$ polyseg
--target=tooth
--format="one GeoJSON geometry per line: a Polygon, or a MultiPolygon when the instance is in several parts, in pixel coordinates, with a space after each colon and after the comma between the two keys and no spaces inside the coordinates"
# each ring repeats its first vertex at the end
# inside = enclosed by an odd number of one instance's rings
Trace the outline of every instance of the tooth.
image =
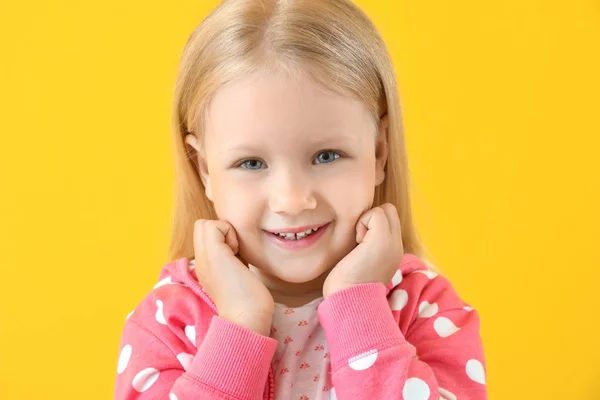
{"type": "Polygon", "coordinates": [[[287,240],[298,240],[303,238],[317,231],[319,229],[317,228],[315,229],[310,229],[304,232],[296,233],[298,234],[290,233],[277,233],[277,235],[287,240]]]}

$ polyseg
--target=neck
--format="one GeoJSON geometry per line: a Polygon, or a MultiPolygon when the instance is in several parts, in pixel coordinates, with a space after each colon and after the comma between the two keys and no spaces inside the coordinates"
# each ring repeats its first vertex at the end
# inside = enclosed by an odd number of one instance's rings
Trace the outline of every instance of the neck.
{"type": "Polygon", "coordinates": [[[285,305],[288,307],[299,307],[309,303],[314,300],[318,298],[323,296],[322,289],[320,289],[313,292],[308,292],[301,295],[296,296],[292,296],[285,294],[273,291],[271,293],[275,302],[281,304],[285,305]]]}
{"type": "Polygon", "coordinates": [[[284,281],[257,268],[250,264],[249,269],[260,279],[270,292],[275,302],[291,307],[298,307],[307,304],[313,300],[323,296],[323,284],[330,270],[326,271],[318,277],[308,282],[296,283],[292,283],[284,281]]]}

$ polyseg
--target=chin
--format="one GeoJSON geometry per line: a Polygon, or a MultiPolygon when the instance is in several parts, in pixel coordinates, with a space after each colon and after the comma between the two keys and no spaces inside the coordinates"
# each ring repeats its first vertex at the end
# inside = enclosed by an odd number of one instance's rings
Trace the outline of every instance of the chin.
{"type": "Polygon", "coordinates": [[[313,271],[305,268],[296,269],[292,268],[288,269],[282,269],[280,268],[274,271],[273,275],[282,280],[291,283],[303,283],[310,282],[319,278],[327,269],[321,269],[313,271]]]}
{"type": "Polygon", "coordinates": [[[268,268],[264,268],[258,265],[253,264],[264,273],[271,275],[283,281],[291,283],[306,283],[317,279],[331,268],[326,261],[316,261],[312,262],[308,260],[299,259],[293,260],[294,259],[286,261],[275,261],[267,262],[268,268]]]}

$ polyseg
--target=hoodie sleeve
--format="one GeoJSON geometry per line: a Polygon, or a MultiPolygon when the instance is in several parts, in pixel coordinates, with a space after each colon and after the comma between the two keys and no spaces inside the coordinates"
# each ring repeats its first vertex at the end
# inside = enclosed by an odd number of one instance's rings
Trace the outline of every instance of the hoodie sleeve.
{"type": "Polygon", "coordinates": [[[201,306],[197,305],[198,300],[189,289],[182,285],[168,285],[150,293],[126,320],[121,339],[115,388],[115,400],[139,400],[162,399],[177,400],[194,399],[262,399],[271,361],[277,345],[277,341],[215,315],[205,315],[204,320],[207,325],[204,332],[195,332],[203,329],[201,324],[196,326],[189,317],[195,313],[197,318],[201,306]],[[197,336],[200,342],[196,350],[197,336]]]}
{"type": "Polygon", "coordinates": [[[324,328],[330,348],[332,368],[332,385],[338,400],[363,399],[448,400],[465,399],[474,400],[487,399],[485,379],[483,348],[479,331],[480,321],[478,313],[462,301],[444,277],[418,271],[409,275],[386,296],[386,287],[380,283],[368,283],[346,288],[327,297],[319,307],[319,319],[324,328]]]}

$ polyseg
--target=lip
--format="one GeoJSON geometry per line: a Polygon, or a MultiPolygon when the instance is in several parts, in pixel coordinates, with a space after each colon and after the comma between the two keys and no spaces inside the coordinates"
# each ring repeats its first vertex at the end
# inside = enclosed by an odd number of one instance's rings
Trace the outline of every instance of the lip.
{"type": "MultiPolygon", "coordinates": [[[[320,239],[326,232],[328,230],[331,223],[330,222],[323,225],[314,225],[311,227],[317,228],[321,227],[314,233],[308,236],[301,239],[295,240],[290,240],[284,239],[278,235],[265,230],[266,236],[279,247],[289,250],[294,250],[308,248],[320,239]]],[[[302,227],[298,232],[290,231],[283,231],[281,232],[294,233],[302,232],[309,229],[314,229],[310,227],[302,227]]]]}
{"type": "Polygon", "coordinates": [[[265,230],[266,232],[275,233],[275,234],[280,233],[299,233],[304,232],[310,229],[313,229],[320,228],[328,224],[330,222],[326,223],[316,224],[304,226],[292,228],[287,228],[271,230],[272,229],[265,230]]]}

